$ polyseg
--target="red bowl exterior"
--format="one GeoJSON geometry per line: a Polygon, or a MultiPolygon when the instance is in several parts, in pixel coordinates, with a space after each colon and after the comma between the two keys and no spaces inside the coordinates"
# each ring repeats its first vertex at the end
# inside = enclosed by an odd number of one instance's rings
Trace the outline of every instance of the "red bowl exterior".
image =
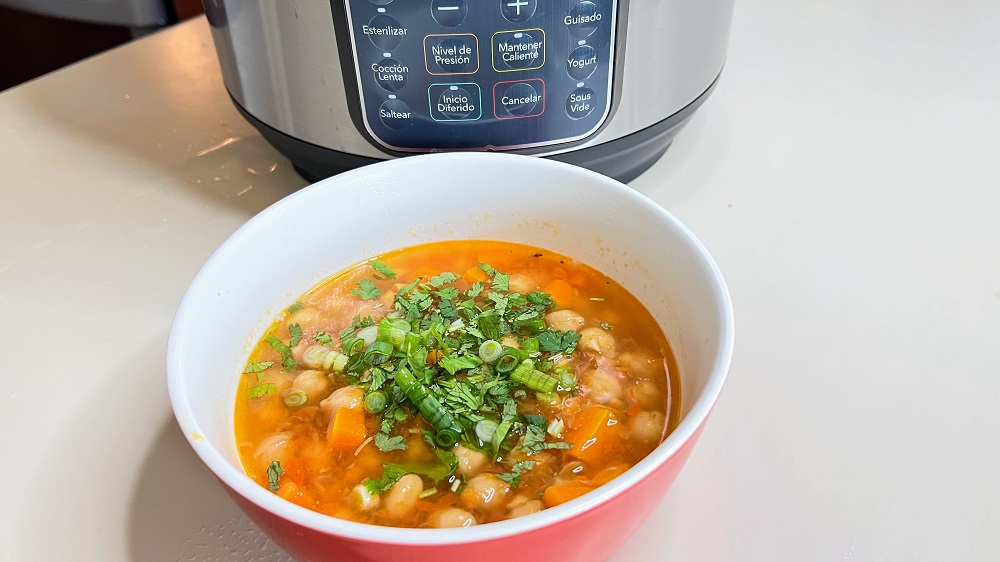
{"type": "Polygon", "coordinates": [[[241,508],[284,549],[299,561],[411,562],[510,562],[514,552],[531,552],[530,560],[584,562],[605,560],[636,531],[658,505],[688,458],[704,426],[707,417],[687,441],[664,463],[647,476],[606,502],[553,524],[524,533],[492,540],[458,544],[436,545],[399,544],[362,541],[309,528],[287,520],[265,510],[245,498],[227,486],[226,490],[241,508]]]}

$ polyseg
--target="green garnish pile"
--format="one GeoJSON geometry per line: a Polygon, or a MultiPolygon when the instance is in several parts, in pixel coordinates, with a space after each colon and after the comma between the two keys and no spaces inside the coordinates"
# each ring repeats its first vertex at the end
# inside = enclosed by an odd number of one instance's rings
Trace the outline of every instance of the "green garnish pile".
{"type": "MultiPolygon", "coordinates": [[[[540,403],[557,404],[560,394],[576,392],[576,380],[568,368],[556,366],[573,354],[580,336],[577,332],[551,330],[543,317],[556,306],[549,294],[542,292],[518,293],[509,291],[509,276],[484,263],[479,265],[489,278],[462,291],[454,285],[461,278],[451,272],[414,280],[396,292],[392,310],[377,323],[370,317],[355,317],[352,324],[339,333],[340,347],[336,350],[329,335],[321,331],[310,337],[318,345],[331,348],[324,356],[323,366],[365,391],[365,407],[379,418],[380,432],[374,436],[374,445],[383,451],[407,449],[405,437],[397,432],[405,421],[420,415],[430,429],[422,433],[435,452],[435,460],[411,466],[385,464],[383,478],[366,480],[365,485],[374,495],[383,492],[405,474],[418,473],[437,481],[452,481],[458,458],[449,450],[457,443],[483,453],[491,460],[502,461],[516,448],[529,457],[547,449],[569,449],[569,443],[547,439],[558,434],[543,415],[520,413],[519,405],[533,392],[540,403]]],[[[516,487],[523,473],[534,468],[535,460],[521,460],[499,477],[516,487]]],[[[365,277],[352,292],[364,301],[379,298],[383,293],[371,279],[365,277]]],[[[397,274],[382,262],[371,261],[374,279],[395,279],[397,274]]],[[[283,365],[291,358],[282,342],[276,342],[266,340],[281,355],[283,365]]]]}

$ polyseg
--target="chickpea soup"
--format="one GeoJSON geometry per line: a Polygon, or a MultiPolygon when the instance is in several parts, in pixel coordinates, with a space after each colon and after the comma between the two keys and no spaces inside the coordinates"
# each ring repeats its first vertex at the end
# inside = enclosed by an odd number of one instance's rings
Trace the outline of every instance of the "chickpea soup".
{"type": "Polygon", "coordinates": [[[245,470],[258,483],[291,502],[331,516],[372,524],[405,527],[462,527],[520,517],[575,499],[621,474],[655,448],[678,422],[679,387],[670,346],[653,318],[635,298],[614,281],[585,264],[547,250],[513,243],[489,241],[448,241],[399,249],[350,268],[319,284],[282,312],[252,352],[239,385],[235,417],[237,444],[245,470]]]}

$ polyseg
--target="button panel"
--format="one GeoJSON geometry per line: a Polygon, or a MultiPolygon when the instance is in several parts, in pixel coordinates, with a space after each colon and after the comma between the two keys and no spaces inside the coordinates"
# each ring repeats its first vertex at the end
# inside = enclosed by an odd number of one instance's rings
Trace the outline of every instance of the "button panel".
{"type": "Polygon", "coordinates": [[[618,0],[406,0],[346,0],[364,126],[377,142],[392,150],[420,152],[447,149],[484,149],[507,150],[563,143],[583,139],[597,131],[607,117],[611,104],[618,0]]]}

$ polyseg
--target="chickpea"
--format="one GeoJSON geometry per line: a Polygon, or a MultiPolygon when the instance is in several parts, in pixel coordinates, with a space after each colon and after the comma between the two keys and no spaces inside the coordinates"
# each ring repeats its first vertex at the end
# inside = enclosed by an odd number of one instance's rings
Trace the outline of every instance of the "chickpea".
{"type": "Polygon", "coordinates": [[[384,496],[384,509],[389,517],[397,520],[405,517],[410,514],[414,510],[420,495],[423,491],[423,483],[419,475],[409,474],[404,476],[392,486],[384,496]]]}
{"type": "Polygon", "coordinates": [[[475,517],[465,510],[458,508],[451,508],[437,514],[432,521],[432,525],[437,528],[452,528],[469,527],[477,524],[475,517]]]}
{"type": "Polygon", "coordinates": [[[316,370],[307,370],[300,373],[294,380],[292,386],[292,391],[297,390],[306,394],[310,403],[320,400],[329,390],[332,383],[324,372],[316,370]]]}
{"type": "Polygon", "coordinates": [[[665,419],[663,413],[656,411],[643,411],[632,417],[629,421],[628,433],[630,438],[645,444],[651,444],[659,441],[662,437],[665,423],[665,419]]]}
{"type": "Polygon", "coordinates": [[[579,348],[590,351],[609,358],[615,358],[615,339],[608,332],[601,328],[594,327],[590,327],[584,329],[580,332],[581,336],[578,344],[579,348]]]}
{"type": "Polygon", "coordinates": [[[492,510],[501,506],[510,490],[509,485],[495,476],[488,474],[476,476],[469,480],[460,497],[465,505],[473,509],[492,510]]]}
{"type": "Polygon", "coordinates": [[[489,459],[485,454],[465,447],[459,444],[454,447],[451,451],[458,457],[458,466],[457,471],[459,475],[470,478],[479,474],[487,463],[489,459]]]}
{"type": "Polygon", "coordinates": [[[531,500],[513,508],[509,512],[510,518],[515,518],[537,513],[543,509],[543,503],[539,500],[531,500]]]}
{"type": "Polygon", "coordinates": [[[603,404],[607,404],[616,400],[620,400],[622,396],[622,385],[615,372],[607,369],[598,368],[586,371],[583,375],[583,382],[588,392],[587,396],[591,399],[603,404]]]}
{"type": "Polygon", "coordinates": [[[526,275],[518,273],[513,273],[509,275],[509,280],[508,287],[510,291],[525,294],[536,290],[538,286],[534,280],[526,275]]]}
{"type": "Polygon", "coordinates": [[[348,386],[335,391],[320,403],[321,410],[332,416],[335,411],[341,407],[345,407],[349,409],[355,409],[362,406],[364,397],[364,390],[358,387],[348,386]]]}
{"type": "Polygon", "coordinates": [[[637,383],[630,393],[634,398],[635,403],[642,409],[650,410],[663,407],[664,401],[663,393],[657,385],[652,380],[642,380],[637,383]]]}
{"type": "Polygon", "coordinates": [[[292,438],[292,434],[288,432],[281,432],[272,434],[262,439],[258,447],[254,453],[254,458],[258,466],[261,470],[265,470],[272,461],[282,461],[287,447],[292,438]]]}
{"type": "Polygon", "coordinates": [[[578,313],[572,310],[560,310],[550,313],[545,316],[546,323],[553,329],[561,331],[579,330],[584,324],[584,318],[578,313]]]}

